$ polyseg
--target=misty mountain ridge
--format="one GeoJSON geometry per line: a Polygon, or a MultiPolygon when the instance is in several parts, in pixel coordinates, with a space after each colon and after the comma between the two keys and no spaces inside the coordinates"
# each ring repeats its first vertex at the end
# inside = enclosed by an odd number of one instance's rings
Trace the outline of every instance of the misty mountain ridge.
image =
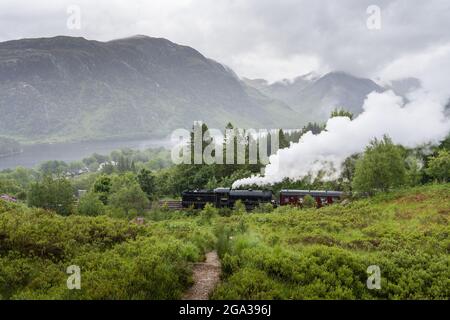
{"type": "Polygon", "coordinates": [[[260,128],[284,126],[295,128],[300,116],[284,104],[262,95],[248,93],[249,89],[242,84],[235,74],[221,64],[205,57],[193,48],[176,44],[166,39],[137,36],[105,42],[95,41],[78,38],[60,36],[52,38],[28,39],[0,42],[0,134],[28,141],[47,141],[145,137],[166,135],[176,128],[189,128],[195,120],[202,120],[217,128],[223,128],[229,121],[238,126],[260,128]]]}
{"type": "Polygon", "coordinates": [[[364,101],[368,94],[372,92],[382,92],[386,90],[392,90],[397,94],[404,96],[412,90],[420,86],[420,82],[416,79],[410,78],[392,82],[390,86],[382,86],[369,79],[356,77],[348,73],[341,71],[334,71],[321,76],[316,73],[311,73],[296,78],[291,81],[287,80],[280,81],[270,84],[267,81],[260,79],[255,80],[247,79],[242,80],[248,85],[253,86],[268,96],[283,101],[304,117],[302,118],[307,121],[324,121],[328,119],[331,112],[336,108],[342,108],[350,111],[356,115],[361,114],[364,101]]]}
{"type": "MultiPolygon", "coordinates": [[[[326,121],[334,108],[342,107],[358,115],[362,110],[362,105],[367,94],[373,91],[381,92],[387,89],[369,79],[359,78],[343,72],[333,72],[323,75],[311,73],[293,79],[269,83],[262,79],[241,79],[229,68],[204,56],[193,48],[176,44],[166,39],[139,35],[105,42],[75,37],[60,36],[51,38],[26,39],[0,42],[0,135],[24,141],[38,142],[125,138],[142,138],[166,136],[176,128],[190,128],[195,120],[203,120],[211,127],[222,128],[229,122],[241,127],[262,128],[300,128],[310,121],[326,121]]],[[[392,83],[403,93],[412,82],[392,83]]]]}

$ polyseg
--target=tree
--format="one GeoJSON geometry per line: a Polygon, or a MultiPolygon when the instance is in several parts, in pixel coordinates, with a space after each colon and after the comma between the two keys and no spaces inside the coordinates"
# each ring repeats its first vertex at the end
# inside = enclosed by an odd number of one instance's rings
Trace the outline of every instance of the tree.
{"type": "Polygon", "coordinates": [[[74,198],[74,191],[70,182],[63,178],[59,178],[53,179],[51,176],[47,175],[39,183],[39,181],[32,184],[28,193],[27,198],[29,207],[37,207],[52,210],[62,215],[68,215],[72,213],[74,198]]]}
{"type": "Polygon", "coordinates": [[[406,179],[406,175],[405,162],[398,147],[394,145],[389,137],[385,136],[380,140],[374,139],[366,149],[362,157],[356,162],[354,179],[352,185],[354,190],[361,192],[372,193],[375,191],[387,191],[392,188],[400,186],[404,184],[406,179]]]}
{"type": "Polygon", "coordinates": [[[421,160],[417,157],[413,156],[410,156],[405,159],[406,164],[406,179],[409,186],[415,186],[420,184],[422,180],[423,176],[423,169],[422,171],[423,164],[421,160]]]}
{"type": "Polygon", "coordinates": [[[428,167],[426,170],[427,174],[438,181],[445,183],[449,181],[450,175],[450,153],[447,149],[439,150],[437,155],[430,158],[428,163],[428,167]]]}
{"type": "Polygon", "coordinates": [[[78,172],[86,167],[84,163],[80,161],[76,161],[69,163],[68,168],[69,171],[73,173],[78,173],[78,172]]]}
{"type": "Polygon", "coordinates": [[[67,172],[69,168],[67,164],[63,161],[52,160],[54,161],[49,161],[42,163],[39,167],[39,171],[44,175],[61,175],[66,172],[67,172]]]}
{"type": "Polygon", "coordinates": [[[340,177],[342,180],[344,188],[349,189],[351,192],[351,183],[353,179],[355,172],[355,168],[357,160],[358,160],[359,154],[354,154],[346,158],[341,167],[341,175],[340,177]]]}
{"type": "Polygon", "coordinates": [[[108,197],[111,190],[112,184],[111,178],[105,175],[103,175],[96,179],[94,183],[92,191],[97,194],[100,200],[106,205],[108,202],[108,197]]]}
{"type": "Polygon", "coordinates": [[[105,213],[105,207],[103,203],[99,198],[97,194],[90,192],[83,196],[80,200],[78,206],[78,211],[81,215],[92,216],[96,216],[101,215],[105,213]]]}
{"type": "Polygon", "coordinates": [[[281,128],[279,131],[279,149],[289,148],[290,144],[285,135],[283,130],[281,128]]]}
{"type": "Polygon", "coordinates": [[[154,196],[156,187],[155,184],[155,178],[153,174],[150,170],[144,168],[139,171],[139,172],[137,176],[138,181],[141,188],[146,194],[149,199],[152,199],[154,196]]]}
{"type": "Polygon", "coordinates": [[[147,208],[149,204],[149,201],[146,194],[143,192],[138,183],[134,183],[134,184],[121,188],[111,195],[109,201],[110,205],[114,207],[122,209],[128,217],[133,209],[137,213],[141,212],[147,208]]]}
{"type": "Polygon", "coordinates": [[[330,119],[331,118],[338,117],[347,117],[351,120],[352,120],[354,116],[353,113],[342,108],[336,108],[332,111],[330,119]]]}

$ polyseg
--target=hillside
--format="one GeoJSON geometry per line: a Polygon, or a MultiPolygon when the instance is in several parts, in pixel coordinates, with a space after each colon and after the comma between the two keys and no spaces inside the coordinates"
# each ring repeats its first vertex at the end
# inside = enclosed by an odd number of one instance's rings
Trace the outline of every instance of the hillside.
{"type": "MultiPolygon", "coordinates": [[[[387,89],[378,85],[373,81],[369,79],[361,78],[342,72],[332,72],[321,76],[312,73],[304,76],[298,77],[292,81],[287,81],[277,82],[270,84],[263,80],[254,80],[244,79],[246,84],[253,87],[268,96],[281,101],[285,103],[297,112],[302,115],[302,125],[309,121],[326,121],[334,108],[344,108],[352,112],[356,115],[362,112],[362,107],[365,99],[368,94],[374,91],[381,92],[387,89]]],[[[411,82],[403,82],[397,84],[400,93],[404,93],[411,82]]]]}
{"type": "Polygon", "coordinates": [[[380,195],[371,199],[356,201],[347,205],[336,205],[321,209],[300,210],[286,207],[282,207],[271,213],[255,214],[222,220],[222,235],[219,239],[219,252],[222,258],[224,280],[213,295],[214,299],[449,299],[450,259],[449,219],[450,209],[450,184],[444,185],[432,185],[380,195]],[[369,290],[366,285],[368,277],[366,270],[371,265],[379,266],[381,273],[381,290],[369,290]]]}
{"type": "Polygon", "coordinates": [[[449,240],[450,184],[425,186],[380,195],[370,199],[355,201],[346,205],[334,205],[326,208],[303,210],[283,206],[271,212],[247,214],[236,209],[231,216],[218,216],[216,210],[210,208],[198,213],[157,211],[146,215],[146,219],[159,218],[144,225],[135,225],[127,220],[105,216],[90,217],[75,215],[64,217],[43,210],[31,209],[19,204],[11,204],[0,200],[0,297],[16,299],[178,299],[192,283],[191,278],[193,263],[201,261],[205,253],[216,247],[222,260],[222,280],[211,298],[218,299],[450,299],[449,240]],[[67,290],[65,269],[70,264],[80,265],[82,272],[82,290],[67,290]],[[381,269],[381,290],[370,290],[366,287],[367,267],[375,264],[381,269]]]}
{"type": "Polygon", "coordinates": [[[193,48],[176,44],[165,39],[138,36],[106,42],[92,41],[86,39],[60,36],[52,38],[26,39],[0,43],[0,134],[24,141],[56,141],[161,136],[181,127],[190,127],[195,120],[203,120],[213,127],[222,128],[230,121],[236,125],[248,127],[279,127],[296,128],[301,117],[288,107],[280,103],[281,113],[276,101],[263,95],[256,97],[249,95],[246,88],[231,70],[216,62],[205,57],[193,48]]]}

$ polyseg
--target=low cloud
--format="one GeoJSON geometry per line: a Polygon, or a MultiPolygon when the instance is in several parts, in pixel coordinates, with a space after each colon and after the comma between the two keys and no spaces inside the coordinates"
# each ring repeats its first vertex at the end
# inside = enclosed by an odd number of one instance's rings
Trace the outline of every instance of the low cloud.
{"type": "Polygon", "coordinates": [[[178,43],[189,45],[199,50],[204,54],[233,68],[240,76],[265,78],[272,81],[282,78],[295,76],[314,70],[343,70],[359,76],[372,77],[387,64],[406,55],[417,54],[432,47],[450,42],[450,2],[446,0],[416,1],[406,0],[353,0],[343,1],[321,0],[316,1],[298,0],[252,0],[240,1],[218,0],[151,0],[117,0],[113,1],[63,0],[57,2],[48,0],[3,0],[0,4],[0,40],[60,35],[82,36],[89,39],[108,40],[138,34],[167,38],[178,43]],[[82,9],[82,30],[67,30],[67,6],[76,4],[82,9]],[[369,30],[366,25],[368,6],[375,4],[381,8],[381,30],[369,30]]]}

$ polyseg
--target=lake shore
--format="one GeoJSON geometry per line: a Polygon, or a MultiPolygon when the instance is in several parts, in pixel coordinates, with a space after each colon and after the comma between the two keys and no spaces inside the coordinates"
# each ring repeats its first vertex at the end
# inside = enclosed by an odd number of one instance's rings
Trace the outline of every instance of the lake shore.
{"type": "Polygon", "coordinates": [[[0,170],[11,169],[19,166],[27,168],[32,168],[46,161],[55,160],[69,162],[78,161],[90,156],[95,153],[104,155],[108,155],[115,150],[127,148],[139,150],[158,148],[169,148],[171,144],[168,139],[149,139],[145,140],[127,140],[105,141],[89,141],[81,142],[37,144],[22,145],[22,149],[20,153],[13,154],[8,156],[0,157],[0,170]]]}

